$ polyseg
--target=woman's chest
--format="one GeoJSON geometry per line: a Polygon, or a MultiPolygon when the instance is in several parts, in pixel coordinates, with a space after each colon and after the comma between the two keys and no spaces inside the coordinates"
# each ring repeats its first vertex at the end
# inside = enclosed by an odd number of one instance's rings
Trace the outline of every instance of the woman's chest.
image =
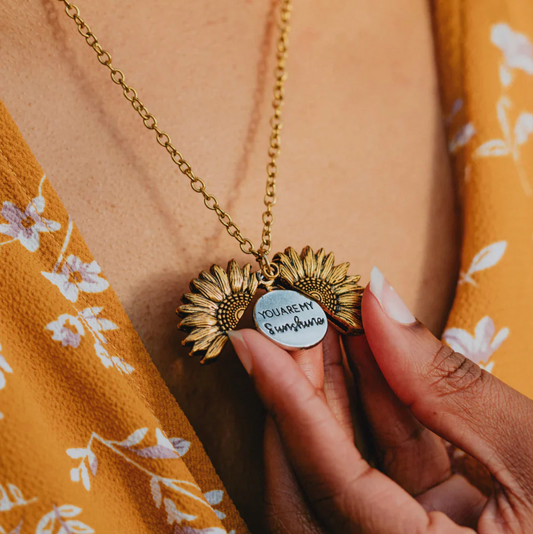
{"type": "MultiPolygon", "coordinates": [[[[455,285],[458,251],[455,197],[445,152],[428,14],[424,2],[318,3],[295,7],[290,40],[277,194],[272,232],[273,252],[309,245],[335,252],[338,261],[351,261],[351,274],[362,274],[365,283],[373,263],[380,267],[419,317],[437,333],[443,326],[455,285]]],[[[213,263],[225,264],[230,258],[251,262],[204,204],[140,120],[58,7],[39,5],[27,20],[14,11],[5,13],[2,34],[8,53],[3,56],[1,95],[119,297],[153,359],[203,441],[216,466],[241,508],[257,498],[242,489],[257,477],[260,453],[260,410],[233,354],[227,349],[220,363],[206,370],[185,357],[174,311],[190,279],[213,263]]],[[[107,5],[108,12],[98,11],[96,3],[79,6],[104,47],[112,51],[114,62],[189,162],[247,238],[260,245],[273,81],[274,6],[243,2],[238,9],[207,3],[169,7],[161,1],[158,7],[131,1],[127,8],[107,5]]]]}
{"type": "MultiPolygon", "coordinates": [[[[278,179],[272,238],[274,251],[308,244],[337,252],[339,260],[352,262],[352,271],[365,275],[373,264],[381,265],[408,300],[435,329],[442,324],[442,311],[432,313],[423,303],[447,300],[439,289],[455,274],[455,200],[443,139],[428,13],[422,0],[410,6],[365,5],[349,6],[342,2],[294,11],[291,31],[278,179]]],[[[108,74],[59,7],[32,11],[30,19],[17,20],[17,11],[5,16],[13,24],[2,29],[8,52],[3,61],[3,99],[133,318],[139,294],[145,291],[156,301],[153,286],[183,290],[189,277],[212,262],[223,262],[234,256],[241,262],[248,260],[189,184],[189,179],[180,172],[108,78],[108,74]],[[16,32],[29,37],[15,47],[16,32]],[[31,24],[38,27],[37,38],[30,40],[31,24]]],[[[162,18],[147,5],[132,1],[125,9],[110,6],[106,13],[85,5],[84,14],[105,47],[115,54],[114,64],[126,72],[126,81],[138,89],[140,97],[188,161],[248,239],[260,244],[272,97],[276,6],[243,4],[238,11],[209,5],[189,6],[187,21],[177,35],[170,20],[185,10],[176,8],[162,18]]]]}

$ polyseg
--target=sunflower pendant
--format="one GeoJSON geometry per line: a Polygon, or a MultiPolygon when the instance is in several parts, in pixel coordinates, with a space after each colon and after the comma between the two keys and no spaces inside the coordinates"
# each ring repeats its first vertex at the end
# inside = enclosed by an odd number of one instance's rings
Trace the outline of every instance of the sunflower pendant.
{"type": "Polygon", "coordinates": [[[328,319],[342,334],[359,335],[363,333],[360,308],[363,289],[358,283],[360,276],[348,276],[348,262],[335,266],[333,253],[326,255],[322,248],[315,254],[310,247],[305,247],[300,255],[290,247],[274,256],[273,261],[277,268],[278,274],[274,280],[266,280],[260,272],[252,272],[251,265],[247,264],[241,269],[234,259],[229,262],[226,271],[217,265],[212,265],[209,272],[203,271],[190,284],[191,292],[182,296],[182,304],[176,312],[183,318],[177,327],[188,333],[182,344],[192,346],[191,355],[202,355],[201,364],[216,361],[228,339],[228,332],[235,328],[259,287],[267,291],[259,298],[254,308],[254,321],[258,330],[278,345],[289,350],[309,348],[319,343],[326,334],[328,319]]]}

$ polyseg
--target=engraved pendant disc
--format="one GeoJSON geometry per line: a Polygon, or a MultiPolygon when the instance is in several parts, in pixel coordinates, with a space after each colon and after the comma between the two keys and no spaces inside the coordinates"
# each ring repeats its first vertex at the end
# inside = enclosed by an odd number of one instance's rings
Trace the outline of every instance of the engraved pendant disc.
{"type": "Polygon", "coordinates": [[[253,314],[256,328],[268,338],[281,347],[287,350],[294,350],[311,348],[320,342],[326,334],[328,326],[326,314],[318,304],[297,292],[290,290],[273,290],[260,297],[255,306],[253,314]]]}

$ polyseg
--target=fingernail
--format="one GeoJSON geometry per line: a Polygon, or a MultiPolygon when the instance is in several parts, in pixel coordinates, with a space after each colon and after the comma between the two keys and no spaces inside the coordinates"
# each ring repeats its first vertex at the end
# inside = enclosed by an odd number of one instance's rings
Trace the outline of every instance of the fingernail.
{"type": "Polygon", "coordinates": [[[252,357],[249,348],[245,342],[242,334],[238,331],[228,331],[228,336],[243,366],[250,375],[252,366],[252,357]]]}
{"type": "Polygon", "coordinates": [[[374,295],[389,318],[403,324],[410,324],[415,323],[416,319],[400,297],[396,292],[377,267],[373,267],[371,272],[370,291],[374,295]]]}

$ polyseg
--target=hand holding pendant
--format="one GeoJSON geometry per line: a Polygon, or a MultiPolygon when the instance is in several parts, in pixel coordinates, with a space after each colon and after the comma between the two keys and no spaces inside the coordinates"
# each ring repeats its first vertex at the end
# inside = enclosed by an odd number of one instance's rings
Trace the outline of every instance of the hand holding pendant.
{"type": "Polygon", "coordinates": [[[260,396],[272,417],[267,424],[265,438],[267,522],[270,532],[286,534],[304,532],[391,534],[529,533],[533,524],[533,402],[439,341],[414,317],[379,271],[374,269],[370,286],[365,290],[362,305],[366,336],[342,338],[348,362],[358,380],[358,387],[366,417],[372,431],[375,467],[370,465],[355,446],[350,404],[343,368],[339,336],[330,330],[324,342],[310,350],[289,354],[251,330],[232,332],[231,339],[260,396]],[[474,457],[490,474],[494,483],[488,497],[462,476],[453,474],[445,442],[442,438],[474,457]]]}
{"type": "Polygon", "coordinates": [[[273,293],[262,296],[256,306],[254,316],[258,329],[280,346],[287,348],[308,348],[321,341],[326,333],[326,317],[342,334],[359,335],[363,333],[360,305],[363,288],[357,284],[361,276],[348,276],[349,263],[335,264],[334,253],[326,254],[322,248],[315,254],[310,247],[305,247],[300,255],[290,247],[274,256],[273,262],[276,266],[277,276],[265,281],[259,272],[251,272],[251,265],[246,265],[241,269],[234,259],[230,261],[226,271],[217,265],[212,265],[209,272],[203,271],[190,284],[191,291],[182,297],[183,304],[176,310],[183,319],[178,327],[189,334],[182,343],[192,345],[191,355],[202,354],[201,363],[216,361],[228,338],[228,333],[235,329],[259,287],[273,293]],[[261,321],[261,316],[271,321],[261,321]]]}

